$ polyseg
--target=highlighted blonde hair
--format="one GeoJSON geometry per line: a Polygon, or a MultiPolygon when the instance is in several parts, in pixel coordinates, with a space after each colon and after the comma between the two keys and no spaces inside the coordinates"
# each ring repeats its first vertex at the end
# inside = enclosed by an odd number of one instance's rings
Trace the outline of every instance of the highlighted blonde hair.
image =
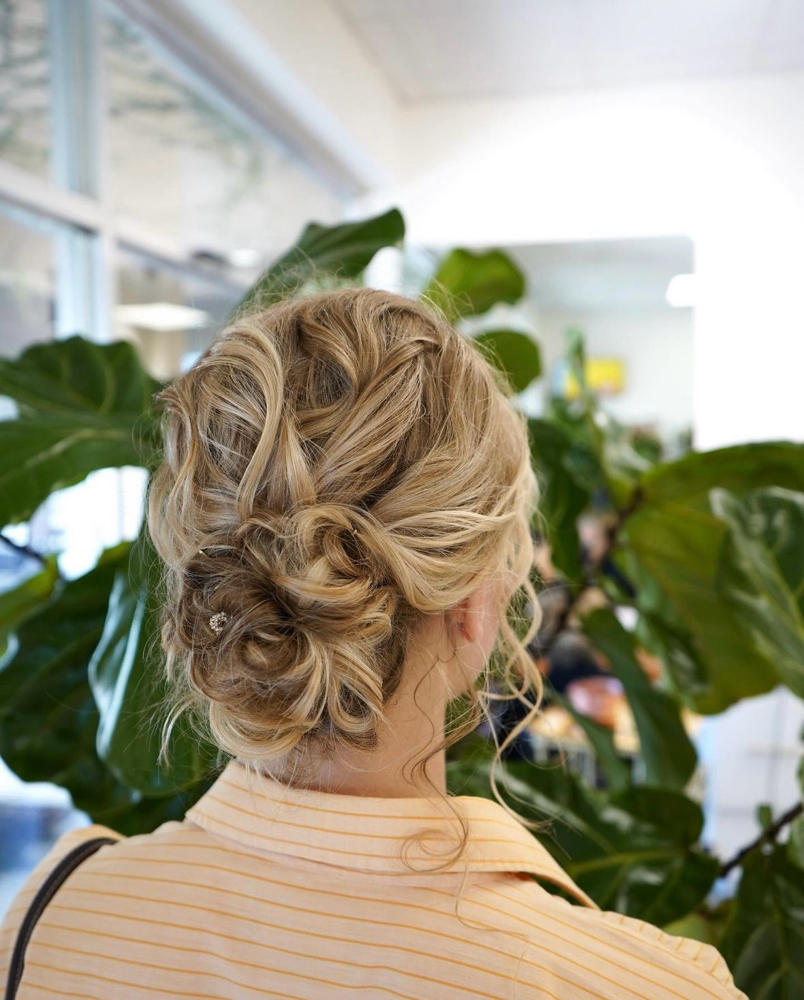
{"type": "MultiPolygon", "coordinates": [[[[148,527],[166,569],[168,591],[162,633],[173,703],[167,728],[188,709],[225,752],[255,766],[337,752],[338,745],[369,751],[376,746],[385,705],[400,683],[406,658],[425,619],[451,609],[488,580],[498,581],[500,627],[492,660],[507,652],[498,670],[518,698],[534,686],[541,702],[542,678],[525,646],[538,629],[538,603],[530,579],[538,488],[531,462],[526,417],[512,405],[510,384],[476,347],[430,307],[381,290],[342,288],[237,317],[196,363],[163,391],[165,457],[151,484],[148,527]],[[512,606],[521,625],[523,589],[529,599],[530,625],[521,638],[508,619],[512,606]],[[210,629],[211,616],[227,615],[222,630],[210,629]]],[[[477,726],[488,691],[472,689],[469,707],[441,745],[446,747],[477,726]]]]}

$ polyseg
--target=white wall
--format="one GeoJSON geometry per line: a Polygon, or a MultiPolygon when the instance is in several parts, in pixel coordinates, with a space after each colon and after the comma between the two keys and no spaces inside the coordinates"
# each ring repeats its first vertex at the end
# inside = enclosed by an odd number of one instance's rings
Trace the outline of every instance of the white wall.
{"type": "Polygon", "coordinates": [[[569,312],[540,311],[534,315],[535,336],[541,346],[543,369],[548,378],[556,360],[564,356],[566,349],[565,330],[572,325],[584,331],[587,357],[615,357],[623,361],[625,370],[625,389],[621,394],[605,398],[604,408],[624,423],[655,425],[662,436],[671,436],[690,427],[693,417],[692,372],[693,352],[693,334],[690,310],[667,308],[636,313],[612,312],[569,312]]]}
{"type": "Polygon", "coordinates": [[[804,99],[804,72],[747,78],[572,93],[522,99],[443,101],[405,107],[402,144],[404,184],[393,194],[402,199],[412,239],[430,244],[494,245],[685,234],[694,239],[701,291],[695,318],[695,424],[698,447],[707,448],[742,440],[787,437],[804,439],[804,408],[798,404],[804,348],[804,308],[798,290],[804,268],[801,234],[804,221],[804,130],[800,124],[804,99]]]}

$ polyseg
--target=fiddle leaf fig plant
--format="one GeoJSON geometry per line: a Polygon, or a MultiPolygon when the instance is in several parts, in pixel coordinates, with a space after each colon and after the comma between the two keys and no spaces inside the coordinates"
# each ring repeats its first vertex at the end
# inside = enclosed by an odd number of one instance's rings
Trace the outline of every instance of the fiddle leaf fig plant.
{"type": "Polygon", "coordinates": [[[802,568],[804,564],[804,494],[779,487],[769,487],[749,493],[741,500],[723,488],[711,490],[711,503],[714,514],[731,528],[721,550],[716,582],[720,594],[733,609],[748,640],[757,653],[775,665],[779,678],[800,697],[804,697],[804,589],[802,585],[802,568]]]}
{"type": "MultiPolygon", "coordinates": [[[[587,787],[578,777],[557,766],[535,767],[524,761],[510,761],[504,768],[503,799],[527,820],[549,825],[535,834],[578,885],[604,909],[614,910],[661,926],[687,914],[703,901],[719,873],[718,859],[703,852],[697,844],[703,825],[701,807],[680,792],[640,785],[605,792],[587,787]]],[[[463,793],[491,797],[488,748],[473,746],[448,764],[449,781],[463,793]]]]}
{"type": "Polygon", "coordinates": [[[309,223],[294,246],[264,272],[236,309],[238,313],[266,307],[289,295],[296,294],[328,276],[341,280],[358,279],[378,251],[387,247],[399,247],[403,241],[405,229],[403,217],[397,208],[380,215],[364,220],[332,226],[309,223]]]}
{"type": "Polygon", "coordinates": [[[31,346],[17,359],[0,359],[0,395],[10,396],[17,405],[19,418],[0,422],[0,525],[27,519],[55,490],[80,482],[92,471],[102,468],[148,464],[158,445],[158,435],[150,407],[151,397],[160,385],[145,372],[132,345],[126,342],[98,345],[77,336],[65,340],[31,346]]]}
{"type": "Polygon", "coordinates": [[[428,286],[422,292],[423,298],[443,311],[451,321],[488,312],[495,305],[502,302],[512,304],[521,300],[525,293],[525,277],[520,269],[507,254],[499,250],[477,253],[463,249],[454,249],[442,259],[428,286]]]}
{"type": "MultiPolygon", "coordinates": [[[[581,629],[598,659],[619,682],[637,734],[642,767],[637,773],[621,755],[610,730],[554,691],[552,697],[576,719],[598,761],[603,788],[564,768],[508,760],[496,766],[497,783],[513,807],[544,825],[534,833],[597,904],[721,947],[742,990],[763,1000],[803,997],[804,955],[800,930],[804,879],[804,822],[800,800],[776,818],[762,808],[755,838],[731,859],[716,859],[702,842],[702,812],[691,788],[698,762],[684,712],[711,714],[782,684],[804,698],[804,446],[789,442],[746,444],[662,462],[656,449],[638,448],[630,429],[610,418],[586,383],[583,334],[568,332],[567,361],[575,389],[568,397],[551,395],[541,416],[528,418],[529,441],[542,499],[533,528],[549,547],[553,565],[570,598],[557,630],[581,629]],[[578,525],[591,510],[610,524],[605,553],[592,560],[578,525]],[[718,879],[737,869],[744,872],[735,899],[710,906],[709,895],[718,879]],[[661,665],[658,680],[642,667],[647,655],[661,665]],[[583,608],[593,594],[598,610],[583,608]]],[[[159,645],[160,569],[144,527],[135,538],[110,548],[81,577],[65,579],[55,553],[35,551],[0,531],[0,544],[15,549],[31,571],[0,597],[0,756],[23,780],[60,783],[91,818],[129,834],[147,831],[182,814],[210,785],[220,758],[180,720],[171,731],[167,762],[159,753],[166,692],[159,645]]],[[[16,416],[0,422],[0,525],[26,522],[54,493],[101,469],[139,466],[149,474],[159,462],[162,445],[154,397],[162,385],[148,375],[130,343],[98,344],[79,336],[28,348],[16,359],[0,358],[0,393],[15,402],[16,416]]],[[[498,319],[526,296],[526,278],[506,252],[455,249],[440,259],[420,298],[443,312],[505,377],[516,404],[543,371],[534,335],[498,319]]],[[[405,222],[396,208],[374,218],[334,226],[308,225],[295,245],[263,274],[232,315],[345,281],[357,282],[377,250],[402,246],[405,222]]],[[[448,780],[452,793],[491,795],[492,744],[478,733],[449,748],[448,780]]]]}

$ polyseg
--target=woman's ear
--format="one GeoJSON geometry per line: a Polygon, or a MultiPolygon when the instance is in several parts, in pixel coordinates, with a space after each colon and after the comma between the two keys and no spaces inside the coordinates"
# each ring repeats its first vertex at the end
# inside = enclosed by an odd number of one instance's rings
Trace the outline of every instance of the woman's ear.
{"type": "Polygon", "coordinates": [[[492,603],[494,595],[493,586],[490,582],[486,582],[447,612],[448,618],[451,624],[459,633],[463,642],[470,644],[478,642],[486,646],[486,638],[490,629],[496,630],[496,622],[492,621],[496,610],[492,603]]]}

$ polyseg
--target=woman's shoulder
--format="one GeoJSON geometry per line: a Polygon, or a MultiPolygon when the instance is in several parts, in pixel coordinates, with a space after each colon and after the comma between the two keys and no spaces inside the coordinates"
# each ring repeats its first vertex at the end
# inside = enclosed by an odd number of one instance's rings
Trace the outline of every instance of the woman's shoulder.
{"type": "Polygon", "coordinates": [[[120,841],[124,839],[122,834],[99,823],[77,828],[63,834],[33,869],[14,898],[2,921],[0,928],[0,983],[4,983],[7,976],[7,969],[22,921],[43,882],[73,850],[98,838],[120,841]]]}
{"type": "Polygon", "coordinates": [[[580,905],[553,894],[533,880],[510,877],[479,886],[474,896],[478,915],[485,909],[484,920],[494,919],[498,928],[523,940],[514,976],[516,1000],[541,996],[545,981],[552,980],[570,995],[585,995],[617,999],[626,994],[647,997],[680,996],[717,1000],[749,1000],[735,985],[726,962],[714,946],[694,939],[670,935],[650,923],[612,911],[580,905]]]}

